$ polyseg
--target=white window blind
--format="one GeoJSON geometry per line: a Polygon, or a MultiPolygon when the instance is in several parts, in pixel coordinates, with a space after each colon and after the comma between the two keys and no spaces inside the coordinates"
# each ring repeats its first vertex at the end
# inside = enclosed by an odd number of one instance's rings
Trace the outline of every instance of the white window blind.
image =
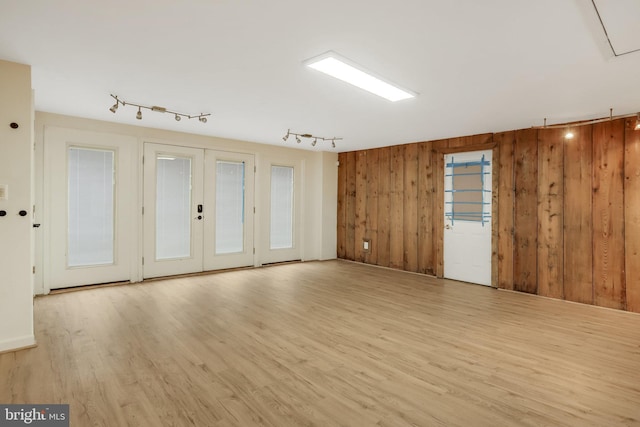
{"type": "Polygon", "coordinates": [[[191,159],[177,157],[158,155],[156,162],[156,260],[186,258],[191,256],[191,159]]]}
{"type": "Polygon", "coordinates": [[[114,264],[114,161],[115,155],[114,151],[69,147],[68,152],[68,247],[67,266],[73,267],[114,264]]]}
{"type": "Polygon", "coordinates": [[[244,162],[216,161],[216,225],[215,248],[216,254],[240,253],[244,251],[244,228],[245,206],[244,202],[245,168],[244,162]]]}
{"type": "Polygon", "coordinates": [[[294,168],[285,166],[272,166],[271,171],[271,179],[270,244],[270,249],[284,249],[293,247],[293,213],[294,168]]]}

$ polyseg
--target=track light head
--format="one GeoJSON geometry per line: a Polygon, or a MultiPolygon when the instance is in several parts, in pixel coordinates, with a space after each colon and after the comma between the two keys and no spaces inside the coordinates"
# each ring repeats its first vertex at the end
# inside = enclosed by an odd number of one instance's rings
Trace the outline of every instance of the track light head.
{"type": "Polygon", "coordinates": [[[118,102],[115,103],[117,104],[115,104],[109,109],[112,113],[116,113],[117,110],[119,106],[118,102]]]}
{"type": "Polygon", "coordinates": [[[175,114],[175,119],[176,121],[180,121],[181,119],[181,117],[177,114],[175,114]]]}
{"type": "Polygon", "coordinates": [[[296,137],[296,141],[298,144],[301,143],[301,139],[297,136],[296,137]]]}
{"type": "Polygon", "coordinates": [[[141,107],[139,107],[139,109],[136,115],[136,119],[141,120],[142,118],[141,107]]]}
{"type": "Polygon", "coordinates": [[[199,121],[203,123],[207,123],[207,118],[203,116],[200,116],[199,119],[199,121]]]}
{"type": "Polygon", "coordinates": [[[335,140],[332,140],[332,148],[335,148],[336,147],[335,140]]]}
{"type": "Polygon", "coordinates": [[[311,145],[311,146],[315,146],[317,143],[317,138],[315,139],[314,140],[311,145]]]}

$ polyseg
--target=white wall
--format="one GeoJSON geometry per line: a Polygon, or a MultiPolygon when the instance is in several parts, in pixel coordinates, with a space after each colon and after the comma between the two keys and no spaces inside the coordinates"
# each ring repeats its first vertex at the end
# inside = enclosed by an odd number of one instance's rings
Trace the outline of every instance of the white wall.
{"type": "MultiPolygon", "coordinates": [[[[41,112],[37,112],[35,122],[36,160],[36,222],[40,222],[46,217],[38,207],[43,207],[43,155],[46,142],[46,128],[51,126],[90,131],[112,133],[136,137],[140,154],[143,142],[153,142],[192,147],[231,151],[254,154],[257,168],[256,183],[256,225],[255,229],[256,265],[268,261],[266,252],[269,245],[268,234],[269,228],[267,211],[269,206],[264,196],[268,191],[270,164],[275,159],[296,164],[302,166],[301,193],[301,256],[303,260],[331,259],[336,257],[337,171],[337,154],[304,150],[212,137],[86,119],[41,112]]],[[[43,269],[43,236],[46,224],[36,234],[36,263],[38,267],[36,271],[35,289],[36,293],[44,292],[43,269]]]]}
{"type": "Polygon", "coordinates": [[[0,351],[9,350],[34,345],[33,318],[32,232],[32,181],[31,177],[33,146],[33,116],[31,82],[31,70],[29,66],[0,60],[0,160],[0,184],[8,184],[8,200],[0,200],[0,210],[6,211],[7,215],[0,218],[0,351]],[[28,215],[23,217],[17,215],[20,210],[28,211],[28,215]],[[20,126],[15,130],[10,127],[13,121],[20,126]]]}

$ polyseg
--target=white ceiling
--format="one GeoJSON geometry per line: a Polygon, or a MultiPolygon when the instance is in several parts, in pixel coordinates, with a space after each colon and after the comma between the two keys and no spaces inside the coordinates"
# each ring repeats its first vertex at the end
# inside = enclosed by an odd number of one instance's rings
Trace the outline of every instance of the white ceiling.
{"type": "MultiPolygon", "coordinates": [[[[640,52],[614,58],[591,0],[384,0],[327,0],[321,1],[281,0],[113,0],[102,2],[82,0],[0,0],[0,59],[32,65],[36,110],[117,122],[280,145],[287,130],[327,137],[343,137],[335,152],[542,125],[545,116],[549,124],[607,116],[612,106],[616,115],[640,111],[640,52]],[[302,66],[303,61],[330,49],[420,95],[414,99],[392,103],[302,66]],[[112,115],[110,92],[129,102],[160,106],[188,114],[213,113],[207,125],[193,120],[175,121],[172,116],[146,111],[142,121],[135,120],[135,108],[127,107],[112,115]]],[[[327,143],[314,149],[331,150],[327,143]]],[[[632,17],[637,28],[640,16],[632,17]]],[[[617,14],[628,21],[628,13],[617,14]]]]}

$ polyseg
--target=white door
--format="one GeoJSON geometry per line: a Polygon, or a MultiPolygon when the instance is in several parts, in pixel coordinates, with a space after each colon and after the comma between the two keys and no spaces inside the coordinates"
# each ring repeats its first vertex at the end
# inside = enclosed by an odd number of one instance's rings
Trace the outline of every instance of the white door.
{"type": "Polygon", "coordinates": [[[45,132],[45,184],[44,188],[46,221],[43,225],[45,232],[45,267],[44,282],[45,290],[100,283],[129,281],[136,266],[135,259],[136,251],[135,228],[137,187],[134,180],[135,172],[136,139],[120,135],[51,127],[46,127],[45,132]]]}
{"type": "Polygon", "coordinates": [[[254,227],[254,160],[253,155],[149,143],[145,143],[144,166],[144,277],[148,278],[254,265],[253,231],[254,227]]]}
{"type": "Polygon", "coordinates": [[[269,168],[268,215],[269,220],[268,237],[268,244],[263,259],[263,264],[297,260],[301,259],[301,244],[299,232],[300,227],[301,207],[300,202],[301,196],[299,191],[301,179],[301,165],[293,163],[280,162],[271,162],[269,168]]]}
{"type": "Polygon", "coordinates": [[[144,243],[143,274],[145,278],[183,274],[203,271],[203,221],[205,214],[203,210],[203,190],[204,154],[202,149],[197,149],[166,145],[145,143],[144,150],[144,243]]]}
{"type": "Polygon", "coordinates": [[[205,154],[204,237],[204,270],[211,270],[254,265],[254,242],[253,238],[254,220],[254,160],[253,155],[210,150],[206,150],[205,154]]]}
{"type": "Polygon", "coordinates": [[[445,211],[444,225],[444,274],[446,278],[491,286],[491,232],[492,150],[450,154],[445,155],[444,200],[445,211]]]}

